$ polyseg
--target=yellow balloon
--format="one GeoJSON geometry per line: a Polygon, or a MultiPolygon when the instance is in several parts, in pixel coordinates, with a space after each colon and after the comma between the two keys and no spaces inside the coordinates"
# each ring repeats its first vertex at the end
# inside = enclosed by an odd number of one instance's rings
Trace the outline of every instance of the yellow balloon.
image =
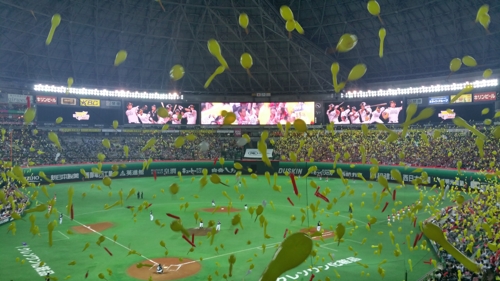
{"type": "Polygon", "coordinates": [[[358,64],[352,68],[350,72],[348,77],[348,81],[355,81],[363,77],[367,70],[367,68],[365,64],[358,64]]]}
{"type": "Polygon", "coordinates": [[[457,71],[461,68],[462,62],[459,58],[454,58],[450,63],[450,69],[452,72],[456,72],[457,71]]]}
{"type": "Polygon", "coordinates": [[[105,186],[110,187],[112,182],[111,178],[108,177],[104,177],[102,181],[105,186]]]}
{"type": "Polygon", "coordinates": [[[117,129],[119,124],[117,120],[114,120],[112,124],[113,128],[116,130],[117,129]]]}
{"type": "Polygon", "coordinates": [[[483,78],[488,78],[492,75],[493,71],[490,69],[486,69],[483,73],[483,78]]]}
{"type": "Polygon", "coordinates": [[[110,141],[107,139],[103,139],[102,142],[103,146],[109,149],[110,147],[110,141]]]}
{"type": "Polygon", "coordinates": [[[247,53],[243,53],[241,56],[240,61],[240,65],[241,63],[242,67],[248,70],[249,69],[253,66],[253,59],[251,55],[247,53]]]}
{"type": "Polygon", "coordinates": [[[174,65],[170,71],[170,77],[175,81],[177,81],[184,77],[184,73],[185,75],[184,69],[181,65],[177,64],[178,65],[174,65]]]}
{"type": "Polygon", "coordinates": [[[379,31],[380,44],[379,51],[379,57],[381,58],[383,57],[384,49],[384,42],[386,35],[386,30],[385,28],[381,28],[379,31]]]}
{"type": "Polygon", "coordinates": [[[46,45],[50,45],[51,41],[52,41],[55,30],[59,25],[61,21],[61,17],[59,14],[55,14],[52,18],[51,23],[51,28],[49,32],[48,36],[46,40],[46,45]]]}
{"type": "Polygon", "coordinates": [[[295,22],[292,18],[292,20],[288,20],[286,23],[286,30],[290,32],[293,32],[291,31],[295,30],[295,22]]]}
{"type": "Polygon", "coordinates": [[[230,125],[236,121],[236,115],[232,112],[228,112],[224,118],[223,125],[230,125]]]}
{"type": "Polygon", "coordinates": [[[227,63],[223,57],[222,56],[221,49],[219,44],[217,40],[213,39],[210,39],[207,43],[209,51],[214,57],[216,57],[221,65],[226,68],[229,69],[229,67],[227,63]]]}
{"type": "Polygon", "coordinates": [[[331,70],[333,81],[334,88],[337,89],[338,85],[337,76],[339,72],[340,68],[339,64],[337,62],[333,62],[331,66],[331,70]]]}
{"type": "Polygon", "coordinates": [[[342,35],[337,45],[336,50],[340,52],[347,52],[353,49],[357,44],[358,40],[357,36],[350,34],[345,34],[343,35],[342,35]]]}
{"type": "Polygon", "coordinates": [[[488,31],[488,29],[490,22],[490,15],[486,13],[482,15],[481,15],[479,19],[480,24],[488,31]]]}
{"type": "Polygon", "coordinates": [[[176,138],[174,142],[174,146],[177,148],[178,148],[182,147],[185,143],[185,138],[181,136],[180,136],[176,138]]]}
{"type": "Polygon", "coordinates": [[[469,67],[473,67],[477,66],[477,62],[476,61],[473,57],[469,56],[464,56],[462,59],[463,64],[469,67]]]}
{"type": "Polygon", "coordinates": [[[69,88],[73,85],[74,81],[73,77],[69,77],[67,81],[68,85],[68,89],[69,88]]]}
{"type": "Polygon", "coordinates": [[[379,16],[380,12],[380,6],[378,2],[374,0],[370,0],[367,5],[367,8],[370,14],[374,16],[379,16]]]}
{"type": "Polygon", "coordinates": [[[305,33],[303,28],[297,21],[293,21],[295,22],[295,28],[298,33],[302,35],[305,33]]]}
{"type": "Polygon", "coordinates": [[[58,124],[62,123],[63,119],[62,117],[58,117],[56,120],[56,124],[58,124]]]}
{"type": "Polygon", "coordinates": [[[284,5],[280,7],[280,14],[284,20],[289,21],[294,19],[294,17],[293,13],[289,7],[285,5],[284,5]]]}
{"type": "Polygon", "coordinates": [[[489,5],[485,4],[486,5],[481,6],[478,11],[477,14],[475,22],[477,23],[480,19],[482,15],[487,14],[489,11],[489,5]]]}
{"type": "Polygon", "coordinates": [[[24,124],[28,125],[29,124],[33,121],[36,115],[36,109],[32,108],[29,108],[25,111],[24,116],[24,124]]]}
{"type": "Polygon", "coordinates": [[[306,132],[307,130],[307,124],[301,119],[296,119],[293,124],[295,129],[299,132],[306,132]]]}
{"type": "Polygon", "coordinates": [[[225,71],[225,67],[221,65],[216,70],[207,80],[204,86],[204,88],[208,88],[211,83],[216,76],[223,73],[225,71]]]}
{"type": "Polygon", "coordinates": [[[165,118],[169,117],[169,112],[166,108],[162,107],[160,107],[157,111],[158,116],[163,117],[161,118],[165,118]]]}
{"type": "Polygon", "coordinates": [[[245,13],[241,13],[239,16],[239,25],[246,30],[247,34],[248,32],[248,30],[247,30],[249,23],[249,18],[247,14],[245,13]]]}
{"type": "Polygon", "coordinates": [[[119,65],[125,61],[127,57],[127,51],[123,50],[120,50],[117,54],[115,59],[114,66],[118,66],[119,65]]]}

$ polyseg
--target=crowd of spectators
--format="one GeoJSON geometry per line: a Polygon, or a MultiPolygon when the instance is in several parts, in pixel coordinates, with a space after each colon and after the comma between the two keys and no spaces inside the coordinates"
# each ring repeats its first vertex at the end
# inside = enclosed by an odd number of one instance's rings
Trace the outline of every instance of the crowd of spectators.
{"type": "Polygon", "coordinates": [[[0,224],[1,224],[10,220],[12,212],[17,212],[18,214],[22,214],[27,206],[28,197],[23,194],[19,192],[14,182],[2,182],[0,190],[4,191],[5,197],[5,204],[0,203],[0,224]],[[12,206],[10,198],[15,206],[12,206]]]}
{"type": "Polygon", "coordinates": [[[492,190],[487,190],[473,199],[465,202],[460,206],[449,207],[442,210],[440,218],[431,221],[441,227],[448,241],[461,252],[477,263],[481,265],[482,269],[481,273],[475,273],[468,270],[448,253],[433,242],[434,247],[437,252],[440,259],[441,268],[437,269],[424,280],[428,281],[453,281],[460,280],[459,275],[461,275],[461,280],[469,281],[482,280],[497,280],[500,275],[500,251],[493,252],[487,244],[496,244],[500,243],[500,227],[495,220],[491,224],[491,219],[497,219],[500,214],[499,204],[496,199],[496,192],[494,187],[490,187],[492,190]],[[491,230],[490,237],[485,230],[483,223],[488,224],[491,230]]]}

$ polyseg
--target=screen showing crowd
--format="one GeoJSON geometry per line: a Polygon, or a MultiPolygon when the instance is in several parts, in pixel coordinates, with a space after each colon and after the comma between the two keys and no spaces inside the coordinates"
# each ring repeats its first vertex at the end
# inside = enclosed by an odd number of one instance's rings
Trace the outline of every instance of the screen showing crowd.
{"type": "Polygon", "coordinates": [[[195,104],[189,104],[151,101],[134,101],[125,103],[125,122],[129,124],[180,124],[195,125],[197,121],[198,106],[195,104]],[[158,115],[158,110],[161,106],[166,109],[168,113],[168,117],[162,117],[158,115]]]}
{"type": "Polygon", "coordinates": [[[340,124],[360,124],[383,123],[394,123],[394,124],[402,122],[401,120],[403,112],[403,101],[398,100],[384,101],[378,100],[374,101],[367,100],[369,101],[357,102],[352,102],[330,103],[325,106],[326,110],[325,114],[329,123],[340,124]]]}
{"type": "Polygon", "coordinates": [[[201,124],[206,125],[219,125],[223,124],[223,117],[220,113],[224,110],[228,112],[233,112],[236,116],[236,120],[232,125],[275,125],[279,123],[284,124],[287,122],[293,123],[297,119],[301,119],[308,124],[314,124],[314,102],[284,102],[280,103],[201,103],[201,124]]]}

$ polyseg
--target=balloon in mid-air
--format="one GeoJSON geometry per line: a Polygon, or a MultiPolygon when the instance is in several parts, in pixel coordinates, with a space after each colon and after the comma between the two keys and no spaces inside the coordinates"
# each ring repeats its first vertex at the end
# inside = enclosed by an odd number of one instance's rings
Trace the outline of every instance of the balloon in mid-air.
{"type": "Polygon", "coordinates": [[[379,51],[379,57],[382,58],[384,53],[384,42],[386,35],[386,30],[385,28],[381,28],[379,31],[380,44],[379,51]]]}
{"type": "Polygon", "coordinates": [[[250,76],[250,69],[253,65],[253,60],[252,56],[248,53],[244,53],[241,55],[240,62],[241,66],[245,69],[250,76]]]}
{"type": "Polygon", "coordinates": [[[121,50],[116,54],[115,63],[114,61],[114,66],[118,66],[124,62],[127,58],[127,51],[123,50],[121,50]]]}
{"type": "Polygon", "coordinates": [[[356,64],[351,70],[348,77],[348,81],[354,81],[359,79],[363,77],[367,70],[367,68],[365,64],[356,64]]]}
{"type": "Polygon", "coordinates": [[[336,50],[339,52],[347,52],[351,50],[357,45],[358,39],[356,35],[350,34],[345,34],[343,35],[342,35],[337,45],[336,50]]]}
{"type": "Polygon", "coordinates": [[[247,14],[245,13],[241,13],[239,16],[239,24],[245,31],[247,35],[249,33],[248,28],[249,22],[249,18],[247,14]]]}
{"type": "Polygon", "coordinates": [[[48,36],[46,40],[46,45],[50,45],[51,42],[56,29],[60,24],[61,20],[61,16],[59,14],[55,14],[52,18],[51,23],[51,28],[49,32],[48,36]]]}
{"type": "Polygon", "coordinates": [[[292,11],[291,10],[288,6],[285,5],[280,7],[280,14],[284,20],[288,21],[293,20],[294,20],[294,16],[292,11]]]}
{"type": "Polygon", "coordinates": [[[461,68],[462,64],[462,63],[461,59],[457,58],[454,58],[450,63],[450,69],[452,72],[456,72],[457,71],[461,68]]]}
{"type": "Polygon", "coordinates": [[[183,77],[185,73],[184,68],[180,65],[176,64],[178,65],[174,65],[170,71],[170,76],[172,80],[177,81],[183,78],[183,77]]]}

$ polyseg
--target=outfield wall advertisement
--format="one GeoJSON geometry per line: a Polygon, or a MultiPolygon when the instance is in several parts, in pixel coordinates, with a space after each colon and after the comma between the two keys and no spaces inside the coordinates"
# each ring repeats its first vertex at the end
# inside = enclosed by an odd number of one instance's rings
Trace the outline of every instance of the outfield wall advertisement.
{"type": "MultiPolygon", "coordinates": [[[[114,178],[125,178],[134,177],[153,176],[154,172],[158,176],[175,176],[179,171],[184,175],[202,175],[203,169],[207,169],[209,173],[215,173],[223,175],[234,174],[238,171],[233,166],[234,161],[226,161],[223,167],[219,163],[194,161],[192,162],[155,162],[150,165],[149,169],[143,170],[143,163],[137,162],[119,166],[118,175],[114,178]]],[[[74,165],[28,168],[24,170],[25,177],[31,182],[44,184],[48,182],[38,175],[42,170],[48,179],[54,182],[83,181],[84,179],[81,169],[85,170],[86,178],[90,180],[100,179],[113,173],[111,164],[106,164],[102,165],[102,174],[93,173],[91,168],[97,168],[97,165],[88,165],[74,165]]],[[[428,176],[428,185],[439,184],[439,180],[444,180],[446,185],[453,185],[462,187],[466,186],[475,188],[479,188],[486,183],[484,174],[480,174],[473,172],[462,171],[459,173],[455,170],[433,169],[424,169],[428,176]]],[[[274,170],[281,176],[288,172],[303,176],[307,173],[309,167],[313,166],[317,166],[317,170],[311,174],[313,176],[321,175],[324,177],[339,178],[333,169],[332,163],[309,163],[303,162],[294,164],[290,162],[279,162],[279,168],[274,170]]],[[[390,171],[393,169],[399,170],[405,183],[410,183],[418,178],[421,178],[421,169],[411,167],[389,166],[380,166],[374,177],[382,175],[391,181],[396,181],[391,176],[390,171]]],[[[361,165],[337,164],[336,168],[341,168],[344,177],[349,178],[358,178],[359,173],[366,179],[370,179],[372,165],[361,165]]],[[[241,164],[246,168],[256,162],[250,162],[242,161],[241,164]]],[[[246,173],[246,169],[242,170],[246,173]]],[[[257,173],[262,174],[258,170],[257,173]]]]}

